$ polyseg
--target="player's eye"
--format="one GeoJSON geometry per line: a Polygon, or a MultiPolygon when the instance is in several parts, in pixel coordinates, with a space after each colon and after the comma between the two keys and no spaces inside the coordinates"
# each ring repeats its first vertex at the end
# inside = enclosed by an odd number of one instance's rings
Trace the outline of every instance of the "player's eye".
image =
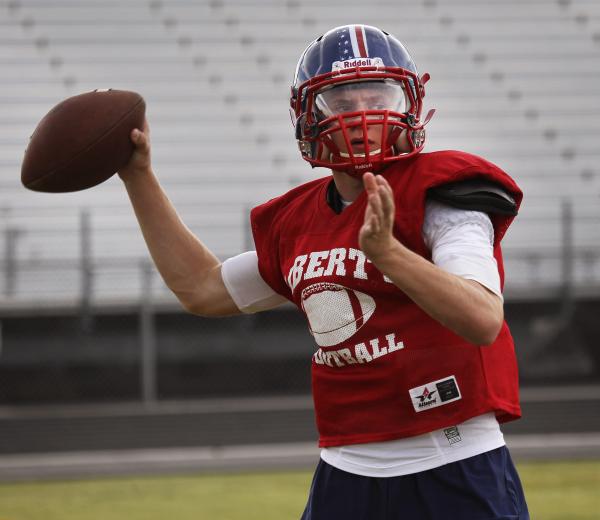
{"type": "Polygon", "coordinates": [[[372,110],[385,110],[388,108],[386,103],[380,102],[376,103],[374,103],[369,106],[369,109],[372,110]]]}
{"type": "Polygon", "coordinates": [[[333,108],[334,113],[338,113],[349,112],[357,110],[356,105],[352,103],[348,102],[338,102],[340,103],[335,103],[332,108],[333,108]]]}

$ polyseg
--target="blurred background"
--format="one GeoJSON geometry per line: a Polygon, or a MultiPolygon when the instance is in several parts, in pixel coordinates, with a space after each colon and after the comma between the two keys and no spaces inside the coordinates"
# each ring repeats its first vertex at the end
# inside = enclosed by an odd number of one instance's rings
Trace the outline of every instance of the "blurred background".
{"type": "Polygon", "coordinates": [[[600,3],[596,0],[380,0],[367,3],[355,0],[0,0],[0,478],[10,479],[48,474],[93,474],[143,468],[144,460],[125,456],[135,450],[211,447],[208,451],[146,462],[154,467],[212,467],[270,461],[287,465],[316,460],[316,437],[310,397],[310,361],[314,348],[301,314],[289,306],[258,315],[212,320],[185,315],[154,270],[121,182],[116,177],[94,189],[72,194],[37,194],[20,185],[20,165],[29,137],[42,116],[62,99],[98,88],[134,90],[145,96],[152,133],[154,168],[183,220],[222,259],[253,248],[248,222],[249,208],[327,171],[313,170],[299,156],[288,111],[290,86],[298,57],[307,44],[333,26],[364,22],[390,31],[406,44],[420,71],[431,73],[425,103],[438,111],[428,127],[427,150],[458,149],[482,155],[510,173],[526,192],[521,212],[504,241],[506,272],[506,316],[514,335],[521,369],[524,419],[504,428],[517,451],[529,457],[600,456],[600,3]],[[119,454],[107,461],[47,458],[49,454],[99,453],[119,454]],[[266,451],[228,459],[223,447],[266,445],[266,451]]]}

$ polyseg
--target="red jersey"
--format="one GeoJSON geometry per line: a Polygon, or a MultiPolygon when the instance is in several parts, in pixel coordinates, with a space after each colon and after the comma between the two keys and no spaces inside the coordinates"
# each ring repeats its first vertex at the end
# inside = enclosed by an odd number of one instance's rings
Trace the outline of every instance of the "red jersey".
{"type": "MultiPolygon", "coordinates": [[[[312,360],[312,383],[317,425],[322,447],[382,441],[417,435],[459,423],[492,410],[501,423],[520,417],[517,368],[512,338],[505,322],[493,345],[479,347],[466,341],[430,317],[370,263],[358,246],[358,233],[363,221],[367,198],[365,192],[339,215],[326,202],[327,185],[332,181],[329,176],[302,185],[252,210],[251,219],[261,275],[274,290],[296,304],[306,317],[317,348],[312,360]]],[[[393,188],[396,207],[394,235],[402,244],[423,257],[432,259],[421,235],[427,189],[451,182],[483,177],[501,184],[520,202],[522,194],[515,182],[498,167],[481,158],[460,152],[449,151],[420,154],[394,164],[381,173],[393,188]]],[[[500,242],[513,217],[491,215],[495,231],[494,251],[503,284],[503,269],[500,242]]]]}

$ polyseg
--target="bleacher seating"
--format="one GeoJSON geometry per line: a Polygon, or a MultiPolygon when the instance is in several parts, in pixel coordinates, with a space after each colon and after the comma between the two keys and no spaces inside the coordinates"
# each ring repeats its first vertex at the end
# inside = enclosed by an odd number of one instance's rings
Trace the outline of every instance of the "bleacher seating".
{"type": "Polygon", "coordinates": [[[250,207],[306,180],[327,174],[325,170],[312,170],[299,157],[288,112],[289,88],[297,58],[308,42],[332,26],[359,21],[383,27],[404,40],[420,69],[433,77],[427,88],[426,104],[438,110],[429,127],[428,150],[455,148],[482,155],[504,167],[525,188],[526,198],[520,217],[506,238],[505,254],[509,279],[506,296],[544,294],[562,286],[563,201],[572,201],[575,281],[582,290],[599,292],[600,241],[598,199],[600,184],[600,117],[600,6],[595,0],[421,0],[410,2],[379,0],[367,4],[358,1],[194,0],[0,0],[0,264],[0,305],[35,301],[76,300],[80,291],[81,213],[90,214],[95,298],[100,301],[118,298],[136,300],[140,293],[140,260],[148,256],[124,191],[117,178],[86,192],[53,196],[28,192],[19,185],[19,171],[22,155],[35,124],[58,101],[84,91],[108,87],[136,90],[146,98],[152,131],[154,167],[185,222],[223,259],[252,246],[246,218],[250,207]]]}

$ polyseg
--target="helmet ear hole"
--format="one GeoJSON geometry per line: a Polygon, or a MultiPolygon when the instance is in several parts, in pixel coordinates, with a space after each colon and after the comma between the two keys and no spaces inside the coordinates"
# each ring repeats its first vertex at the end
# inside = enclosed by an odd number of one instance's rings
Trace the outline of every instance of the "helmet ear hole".
{"type": "Polygon", "coordinates": [[[419,129],[411,132],[411,140],[415,149],[417,149],[421,147],[424,143],[425,139],[425,129],[421,128],[419,129]]]}

